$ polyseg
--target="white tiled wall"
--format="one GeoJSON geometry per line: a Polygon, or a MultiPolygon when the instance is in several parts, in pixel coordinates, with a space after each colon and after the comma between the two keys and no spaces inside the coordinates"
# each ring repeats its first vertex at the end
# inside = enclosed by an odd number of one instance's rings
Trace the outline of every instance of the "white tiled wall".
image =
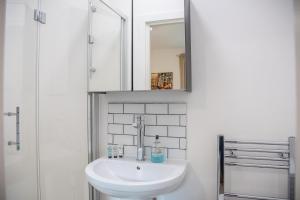
{"type": "Polygon", "coordinates": [[[108,137],[108,144],[119,145],[123,147],[124,155],[126,157],[136,157],[137,129],[132,126],[135,114],[143,114],[145,117],[145,142],[146,157],[149,158],[152,146],[155,139],[155,135],[160,135],[160,141],[167,149],[167,154],[168,158],[177,159],[186,159],[186,148],[187,144],[186,131],[186,113],[187,107],[185,103],[110,103],[108,106],[108,125],[107,129],[108,137]]]}

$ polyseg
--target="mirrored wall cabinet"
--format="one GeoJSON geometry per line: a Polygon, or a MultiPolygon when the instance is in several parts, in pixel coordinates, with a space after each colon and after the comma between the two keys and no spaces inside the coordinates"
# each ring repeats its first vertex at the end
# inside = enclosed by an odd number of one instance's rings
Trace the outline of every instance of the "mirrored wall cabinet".
{"type": "Polygon", "coordinates": [[[88,65],[89,77],[89,92],[128,91],[191,91],[191,51],[190,28],[190,0],[185,0],[90,0],[89,29],[89,61],[88,65]]]}

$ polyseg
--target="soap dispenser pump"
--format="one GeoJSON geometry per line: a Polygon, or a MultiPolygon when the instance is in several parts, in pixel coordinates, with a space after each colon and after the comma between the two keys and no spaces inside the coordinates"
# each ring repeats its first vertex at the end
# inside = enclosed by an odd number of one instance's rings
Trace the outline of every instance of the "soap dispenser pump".
{"type": "Polygon", "coordinates": [[[151,162],[156,163],[161,163],[165,161],[165,155],[164,150],[165,148],[161,146],[159,139],[159,135],[156,135],[155,138],[154,144],[151,150],[151,162]]]}

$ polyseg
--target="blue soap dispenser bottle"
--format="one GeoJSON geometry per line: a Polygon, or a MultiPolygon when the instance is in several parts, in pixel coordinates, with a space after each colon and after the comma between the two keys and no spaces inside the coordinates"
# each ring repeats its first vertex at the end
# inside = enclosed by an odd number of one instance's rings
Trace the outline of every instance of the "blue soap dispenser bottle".
{"type": "Polygon", "coordinates": [[[159,135],[156,135],[155,140],[153,146],[151,150],[151,162],[156,163],[163,163],[165,160],[165,155],[164,150],[165,148],[161,146],[159,139],[159,135]]]}

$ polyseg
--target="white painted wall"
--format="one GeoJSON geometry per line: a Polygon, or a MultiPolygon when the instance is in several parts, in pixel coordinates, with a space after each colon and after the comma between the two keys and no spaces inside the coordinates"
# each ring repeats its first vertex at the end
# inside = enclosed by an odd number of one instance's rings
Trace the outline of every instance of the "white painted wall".
{"type": "MultiPolygon", "coordinates": [[[[160,92],[152,93],[137,92],[133,93],[111,93],[101,98],[101,129],[103,133],[100,138],[102,155],[105,149],[106,138],[106,124],[107,102],[165,102],[184,101],[188,103],[188,153],[187,157],[190,162],[190,166],[188,178],[182,190],[163,199],[180,200],[184,199],[195,200],[211,200],[216,199],[217,177],[217,134],[224,134],[228,137],[240,139],[271,140],[287,140],[287,136],[296,136],[296,99],[294,17],[293,0],[246,0],[242,1],[236,0],[191,0],[192,52],[192,77],[193,93],[160,92]]],[[[254,192],[258,194],[271,195],[284,195],[286,191],[284,174],[277,175],[275,171],[264,173],[255,170],[254,175],[246,173],[239,177],[237,184],[231,185],[241,191],[254,192]]]]}
{"type": "Polygon", "coordinates": [[[179,55],[185,52],[185,50],[183,49],[171,48],[169,49],[152,49],[151,52],[151,73],[168,72],[173,72],[173,89],[180,89],[180,72],[179,55]]]}

